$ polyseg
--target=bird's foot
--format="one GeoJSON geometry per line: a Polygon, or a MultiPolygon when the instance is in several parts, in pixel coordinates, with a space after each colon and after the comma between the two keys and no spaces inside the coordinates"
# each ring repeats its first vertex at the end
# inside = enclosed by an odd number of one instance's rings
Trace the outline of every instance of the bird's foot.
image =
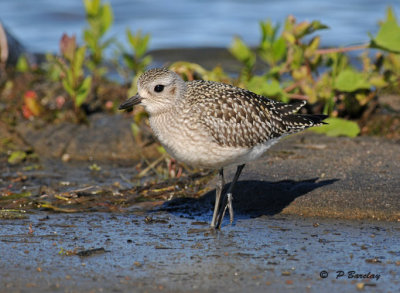
{"type": "Polygon", "coordinates": [[[218,218],[216,226],[216,229],[220,229],[222,222],[225,216],[226,210],[228,209],[230,217],[230,223],[232,224],[234,219],[233,204],[232,205],[233,199],[232,193],[228,193],[226,196],[227,202],[226,200],[226,204],[224,207],[222,211],[222,215],[217,217],[218,218]]]}

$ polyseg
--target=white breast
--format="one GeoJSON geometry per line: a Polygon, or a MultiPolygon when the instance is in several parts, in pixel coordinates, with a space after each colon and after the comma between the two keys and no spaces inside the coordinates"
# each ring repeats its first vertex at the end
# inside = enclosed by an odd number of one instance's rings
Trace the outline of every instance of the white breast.
{"type": "Polygon", "coordinates": [[[266,150],[278,141],[278,139],[273,139],[265,143],[255,146],[251,148],[222,146],[216,143],[212,137],[199,126],[191,125],[190,128],[185,124],[180,123],[172,116],[168,115],[158,115],[154,117],[150,117],[150,124],[155,134],[168,153],[177,160],[193,166],[213,169],[217,169],[231,165],[240,165],[259,158],[266,150]]]}

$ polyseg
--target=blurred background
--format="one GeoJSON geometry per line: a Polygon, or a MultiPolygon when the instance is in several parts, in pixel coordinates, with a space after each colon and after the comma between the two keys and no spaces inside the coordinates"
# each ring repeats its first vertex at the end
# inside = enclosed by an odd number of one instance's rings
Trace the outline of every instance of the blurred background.
{"type": "MultiPolygon", "coordinates": [[[[174,1],[152,0],[111,0],[114,16],[114,22],[108,34],[124,44],[126,43],[125,32],[127,27],[136,30],[140,29],[145,33],[151,33],[150,49],[172,48],[215,47],[228,47],[234,35],[238,35],[248,44],[252,46],[257,44],[260,38],[259,21],[269,19],[275,22],[283,23],[287,15],[292,14],[300,21],[307,20],[319,20],[331,28],[318,33],[322,36],[322,46],[346,46],[364,43],[369,41],[368,32],[375,34],[378,29],[378,21],[384,18],[386,6],[392,6],[396,14],[400,12],[400,0],[305,0],[301,1],[291,0],[272,0],[268,1],[256,0],[245,1],[235,0],[180,0],[174,1]]],[[[0,20],[14,36],[18,39],[32,52],[58,52],[60,38],[63,33],[77,34],[78,40],[82,40],[82,28],[86,25],[85,16],[85,11],[82,0],[62,0],[58,1],[50,0],[0,0],[0,20]]]]}

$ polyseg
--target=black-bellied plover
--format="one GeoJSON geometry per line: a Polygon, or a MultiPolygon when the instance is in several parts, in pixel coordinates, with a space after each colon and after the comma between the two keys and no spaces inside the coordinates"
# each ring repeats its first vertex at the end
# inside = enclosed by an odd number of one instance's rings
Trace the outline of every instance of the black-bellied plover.
{"type": "Polygon", "coordinates": [[[149,115],[150,125],[158,139],[169,154],[177,160],[193,166],[211,169],[219,169],[219,178],[216,188],[216,197],[211,227],[219,229],[227,209],[229,210],[231,223],[233,221],[232,192],[245,164],[260,157],[263,153],[283,136],[314,126],[324,124],[325,115],[306,115],[296,114],[306,101],[292,104],[286,104],[269,99],[244,89],[217,82],[198,80],[186,82],[175,72],[165,69],[151,69],[140,76],[137,86],[138,93],[120,105],[119,109],[127,109],[138,104],[142,104],[149,115]],[[237,171],[222,201],[221,197],[224,184],[223,168],[230,165],[237,165],[237,171]]]}

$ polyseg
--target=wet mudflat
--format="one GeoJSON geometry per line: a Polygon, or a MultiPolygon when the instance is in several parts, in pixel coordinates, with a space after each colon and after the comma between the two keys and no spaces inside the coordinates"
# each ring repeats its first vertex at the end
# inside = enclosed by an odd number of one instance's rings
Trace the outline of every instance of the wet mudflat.
{"type": "MultiPolygon", "coordinates": [[[[359,290],[366,292],[397,292],[400,285],[400,225],[399,175],[400,166],[398,141],[366,137],[355,138],[333,138],[307,133],[288,137],[272,148],[263,158],[247,165],[234,193],[235,222],[230,226],[227,219],[221,231],[216,232],[209,229],[215,192],[215,173],[191,173],[179,178],[137,178],[136,165],[128,162],[120,163],[97,160],[65,162],[51,157],[27,160],[15,165],[0,163],[0,292],[259,292],[351,292],[359,290]]],[[[227,168],[226,181],[231,181],[233,169],[227,168]]]]}
{"type": "Polygon", "coordinates": [[[336,220],[332,219],[308,218],[292,215],[263,216],[254,218],[239,214],[233,225],[226,223],[221,231],[215,232],[208,229],[208,223],[212,213],[205,211],[202,216],[188,216],[180,213],[157,210],[149,212],[59,214],[39,212],[26,215],[25,219],[1,220],[0,225],[0,292],[135,292],[243,292],[243,290],[257,292],[306,292],[339,291],[350,292],[360,290],[367,292],[397,292],[400,285],[399,273],[400,269],[400,227],[393,222],[336,220]]]}

